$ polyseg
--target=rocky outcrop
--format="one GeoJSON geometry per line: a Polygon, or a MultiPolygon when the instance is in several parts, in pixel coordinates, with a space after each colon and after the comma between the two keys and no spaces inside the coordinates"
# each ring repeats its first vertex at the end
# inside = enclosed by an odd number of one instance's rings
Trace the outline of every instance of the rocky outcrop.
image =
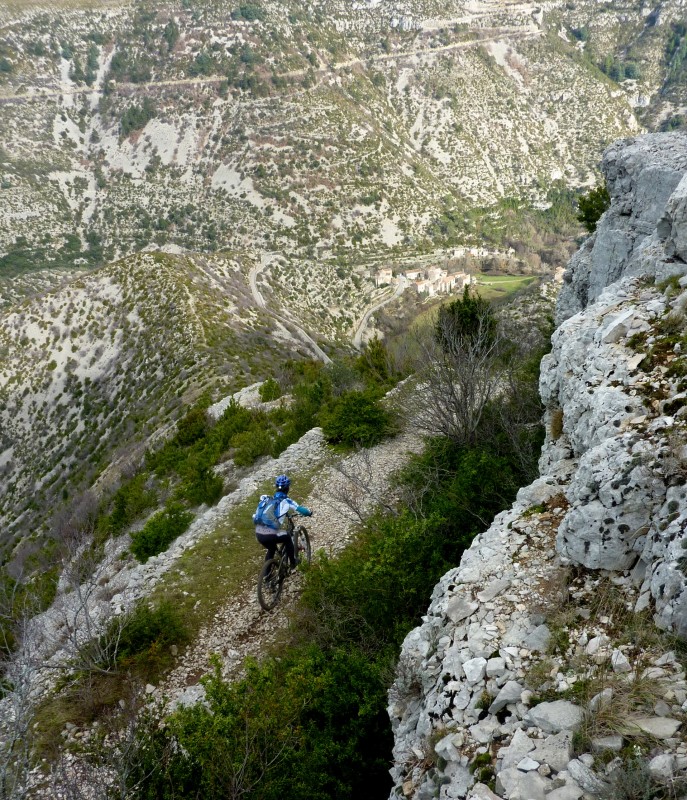
{"type": "Polygon", "coordinates": [[[557,310],[558,323],[578,312],[597,299],[603,289],[624,275],[652,274],[660,280],[671,274],[682,274],[687,242],[687,216],[685,212],[687,185],[683,180],[687,170],[687,135],[682,133],[645,135],[621,141],[608,148],[603,156],[602,167],[612,202],[596,231],[573,257],[566,272],[557,310]]]}
{"type": "Polygon", "coordinates": [[[571,507],[558,531],[557,549],[563,560],[589,568],[620,571],[632,568],[636,578],[644,577],[637,609],[654,603],[657,623],[687,637],[687,588],[682,560],[682,543],[687,523],[685,437],[682,377],[678,377],[684,358],[674,334],[662,333],[669,323],[684,324],[684,296],[680,293],[669,299],[637,279],[627,279],[603,292],[597,303],[564,323],[554,336],[553,352],[546,358],[542,374],[542,396],[549,408],[549,423],[558,415],[562,425],[560,436],[546,450],[542,465],[550,474],[573,467],[565,492],[571,507]]]}
{"type": "Polygon", "coordinates": [[[661,632],[687,636],[687,277],[687,135],[671,135],[635,138],[609,148],[602,162],[613,201],[595,232],[571,262],[558,310],[560,325],[542,365],[541,391],[546,407],[547,438],[540,462],[540,479],[520,492],[514,506],[495,520],[436,587],[422,625],[408,634],[388,706],[395,735],[393,797],[488,798],[560,800],[613,794],[619,774],[633,767],[623,755],[631,744],[650,782],[684,781],[687,755],[681,724],[687,709],[685,674],[661,632]],[[632,694],[638,681],[651,683],[649,695],[632,694]]]}

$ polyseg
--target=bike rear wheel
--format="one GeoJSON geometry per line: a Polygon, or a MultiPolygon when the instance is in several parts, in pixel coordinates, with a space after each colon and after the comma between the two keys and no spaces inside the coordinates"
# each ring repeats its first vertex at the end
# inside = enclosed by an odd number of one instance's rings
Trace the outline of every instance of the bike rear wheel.
{"type": "Polygon", "coordinates": [[[282,559],[278,558],[274,558],[265,562],[258,579],[257,592],[258,599],[261,606],[264,610],[269,611],[273,609],[279,601],[283,585],[284,577],[280,568],[282,559]]]}
{"type": "Polygon", "coordinates": [[[305,528],[300,527],[295,530],[296,536],[296,556],[302,564],[305,562],[310,563],[312,558],[311,545],[308,532],[305,528]]]}

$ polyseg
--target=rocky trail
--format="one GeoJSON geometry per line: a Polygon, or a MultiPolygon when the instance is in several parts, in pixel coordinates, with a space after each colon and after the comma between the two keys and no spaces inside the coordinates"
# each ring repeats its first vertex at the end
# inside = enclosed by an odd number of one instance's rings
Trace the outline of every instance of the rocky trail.
{"type": "MultiPolygon", "coordinates": [[[[299,572],[290,577],[278,606],[271,612],[263,611],[257,601],[256,589],[258,572],[254,576],[244,583],[238,593],[230,597],[189,648],[181,655],[175,668],[155,690],[155,695],[172,704],[194,702],[204,694],[199,679],[210,671],[210,656],[215,653],[221,657],[225,677],[240,676],[244,659],[249,656],[260,658],[289,623],[289,615],[298,597],[303,578],[299,572]]],[[[313,511],[313,518],[304,521],[310,535],[314,560],[319,550],[330,556],[340,552],[355,535],[357,517],[348,504],[365,512],[376,506],[376,499],[388,493],[390,476],[406,462],[409,454],[420,451],[422,444],[419,435],[409,432],[377,445],[368,451],[351,455],[340,461],[333,459],[322,469],[308,498],[297,498],[313,511]]]]}

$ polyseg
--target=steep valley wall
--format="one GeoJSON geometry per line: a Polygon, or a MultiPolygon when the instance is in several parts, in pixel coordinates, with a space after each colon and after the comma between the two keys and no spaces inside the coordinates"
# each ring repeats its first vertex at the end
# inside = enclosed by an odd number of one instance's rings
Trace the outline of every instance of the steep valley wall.
{"type": "Polygon", "coordinates": [[[603,167],[613,202],[593,234],[571,260],[559,301],[552,352],[543,360],[540,387],[546,409],[547,436],[540,462],[540,478],[520,492],[513,508],[499,515],[436,587],[423,623],[406,637],[388,707],[395,735],[392,797],[566,800],[617,794],[618,780],[632,768],[664,791],[678,792],[687,768],[684,734],[687,693],[684,670],[670,645],[670,636],[687,637],[687,343],[687,135],[668,134],[639,137],[615,144],[605,152],[603,167]],[[640,698],[633,690],[639,682],[652,688],[640,698]]]}

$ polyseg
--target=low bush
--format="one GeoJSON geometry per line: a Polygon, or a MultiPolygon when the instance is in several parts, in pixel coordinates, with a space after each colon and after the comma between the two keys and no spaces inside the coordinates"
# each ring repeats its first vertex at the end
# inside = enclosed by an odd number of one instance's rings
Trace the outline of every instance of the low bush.
{"type": "MultiPolygon", "coordinates": [[[[136,130],[142,129],[150,120],[157,116],[157,111],[154,104],[150,98],[145,98],[142,105],[132,105],[124,111],[120,120],[120,128],[122,136],[126,137],[131,133],[136,130]]],[[[140,76],[142,81],[135,81],[133,75],[130,75],[131,80],[135,82],[141,82],[147,79],[146,76],[140,76]]]]}
{"type": "Polygon", "coordinates": [[[125,668],[130,668],[136,665],[144,665],[149,669],[151,660],[160,658],[167,653],[171,646],[184,643],[187,639],[187,633],[180,615],[169,601],[163,601],[156,607],[152,608],[145,604],[140,604],[127,616],[122,626],[117,619],[113,624],[119,626],[118,635],[117,664],[125,668]]]}
{"type": "Polygon", "coordinates": [[[231,443],[235,449],[233,455],[234,463],[238,466],[249,466],[258,458],[262,456],[267,455],[272,451],[273,443],[271,432],[259,424],[256,424],[244,432],[237,434],[232,438],[231,443]]]}
{"type": "Polygon", "coordinates": [[[592,234],[596,229],[597,223],[601,216],[610,206],[610,195],[606,186],[602,185],[595,188],[578,198],[578,213],[577,218],[586,228],[592,234]]]}
{"type": "Polygon", "coordinates": [[[186,530],[193,518],[193,514],[187,511],[178,503],[169,503],[165,509],[151,517],[142,529],[132,534],[131,551],[138,560],[144,563],[152,556],[156,555],[166,550],[170,543],[186,530]]]}
{"type": "Polygon", "coordinates": [[[259,393],[262,402],[270,402],[276,400],[282,396],[283,392],[279,384],[276,380],[269,378],[260,386],[259,393]]]}
{"type": "Polygon", "coordinates": [[[369,392],[349,391],[337,398],[328,409],[323,412],[321,423],[324,436],[329,443],[353,446],[371,447],[379,442],[394,429],[392,414],[383,407],[375,393],[369,392]]]}
{"type": "Polygon", "coordinates": [[[99,518],[98,525],[100,531],[115,536],[121,533],[147,510],[153,507],[157,501],[157,495],[155,491],[146,487],[147,477],[144,473],[140,473],[130,480],[124,483],[116,492],[111,500],[109,513],[99,518]]]}
{"type": "Polygon", "coordinates": [[[387,754],[392,744],[385,711],[386,695],[384,676],[379,665],[354,652],[341,649],[326,655],[313,647],[279,662],[272,659],[261,665],[249,664],[245,680],[233,685],[222,680],[218,666],[212,676],[204,681],[207,694],[207,707],[200,704],[175,714],[150,742],[134,779],[143,778],[144,788],[138,796],[146,800],[199,797],[214,800],[245,795],[263,800],[325,800],[348,797],[370,798],[386,796],[389,789],[387,754]],[[168,746],[170,739],[177,744],[173,749],[168,746]]]}
{"type": "Polygon", "coordinates": [[[182,497],[188,501],[191,506],[195,506],[203,504],[212,505],[218,502],[224,493],[224,482],[220,476],[214,473],[211,467],[203,465],[199,465],[192,475],[182,486],[180,493],[182,497]]]}

